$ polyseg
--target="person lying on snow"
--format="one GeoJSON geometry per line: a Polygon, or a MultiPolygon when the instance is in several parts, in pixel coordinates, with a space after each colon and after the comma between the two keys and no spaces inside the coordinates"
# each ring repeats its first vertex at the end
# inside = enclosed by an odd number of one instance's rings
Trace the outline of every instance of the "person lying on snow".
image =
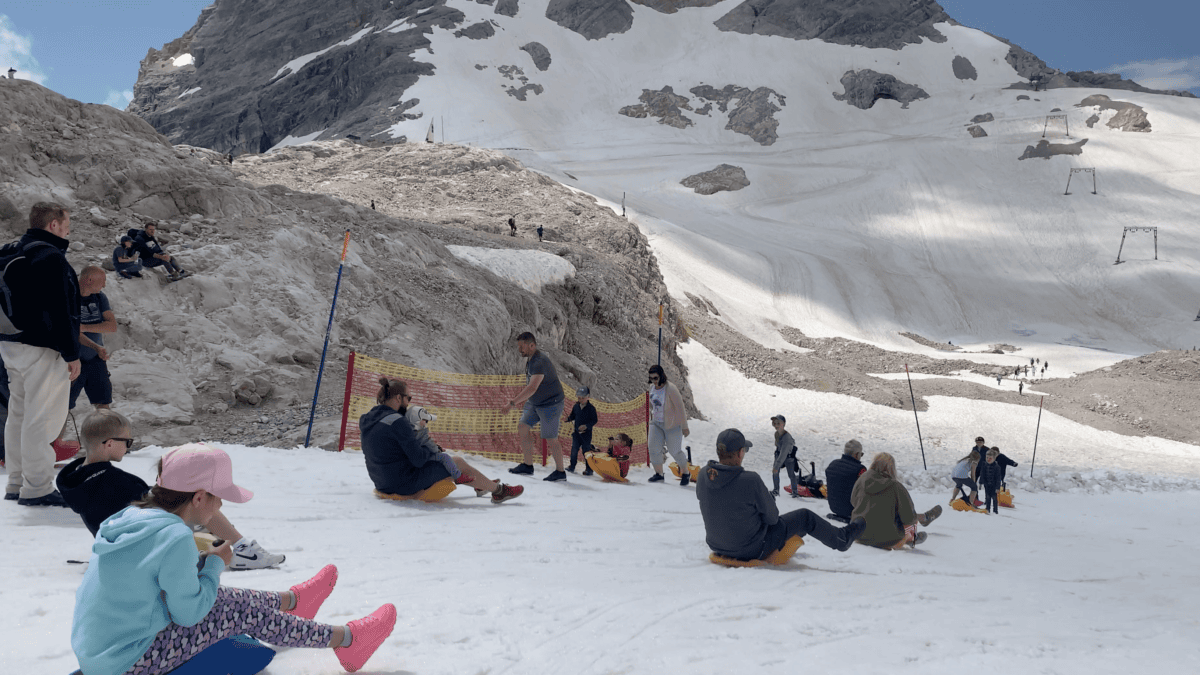
{"type": "Polygon", "coordinates": [[[800,509],[780,516],[774,499],[758,474],[744,470],[741,465],[751,444],[738,429],[725,429],[718,437],[716,445],[718,460],[709,461],[699,472],[695,489],[705,527],[707,545],[719,555],[739,560],[763,560],[780,549],[793,536],[811,535],[825,545],[839,551],[847,551],[867,527],[864,520],[856,519],[843,528],[836,528],[808,509],[800,509]]]}
{"type": "Polygon", "coordinates": [[[888,453],[879,453],[874,458],[868,470],[859,477],[852,490],[851,501],[854,506],[853,518],[866,520],[866,526],[859,543],[881,548],[900,549],[906,544],[914,547],[926,540],[928,534],[916,530],[918,524],[925,527],[942,513],[941,506],[937,506],[923,514],[916,514],[911,496],[903,484],[899,482],[894,458],[888,453]]]}

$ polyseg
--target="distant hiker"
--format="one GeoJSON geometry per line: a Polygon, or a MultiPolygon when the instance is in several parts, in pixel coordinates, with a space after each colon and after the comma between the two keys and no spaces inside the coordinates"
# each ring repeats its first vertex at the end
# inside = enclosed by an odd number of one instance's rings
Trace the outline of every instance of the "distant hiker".
{"type": "MultiPolygon", "coordinates": [[[[421,444],[406,416],[408,406],[412,400],[404,381],[380,377],[376,406],[359,418],[362,448],[368,474],[378,492],[396,495],[413,495],[453,476],[436,454],[421,444]]],[[[524,491],[522,486],[508,486],[489,479],[459,456],[452,459],[465,479],[461,483],[490,494],[493,503],[499,504],[519,496],[524,491]]]]}
{"type": "Polygon", "coordinates": [[[376,210],[376,207],[375,202],[372,198],[371,203],[371,208],[372,210],[376,210]]]}
{"type": "Polygon", "coordinates": [[[543,236],[544,230],[542,226],[543,225],[539,225],[537,229],[537,233],[539,241],[540,242],[544,241],[543,240],[543,236]]]}
{"type": "Polygon", "coordinates": [[[559,435],[565,396],[554,365],[546,354],[538,349],[535,337],[531,332],[523,332],[515,339],[521,356],[527,358],[526,367],[527,385],[501,409],[501,414],[506,415],[515,407],[522,406],[522,412],[518,425],[518,435],[523,454],[523,462],[510,469],[510,473],[521,475],[532,475],[534,440],[532,427],[536,424],[540,426],[540,438],[550,446],[555,463],[555,470],[543,479],[552,482],[566,480],[562,444],[559,435]]]}
{"type": "Polygon", "coordinates": [[[246,634],[278,646],[334,649],[344,669],[358,670],[390,634],[396,618],[395,606],[387,603],[368,616],[339,627],[311,620],[336,583],[337,568],[327,565],[316,577],[280,593],[220,586],[220,574],[233,559],[232,542],[228,540],[202,555],[193,541],[193,527],[210,525],[224,502],[245,503],[254,495],[233,482],[231,460],[225,451],[193,443],[171,450],[162,457],[160,476],[148,495],[101,523],[91,557],[78,589],[70,642],[83,672],[156,674],[172,671],[221,639],[246,634]]]}
{"type": "MultiPolygon", "coordinates": [[[[130,421],[115,411],[105,409],[94,412],[85,419],[80,430],[80,441],[86,455],[71,462],[60,471],[56,479],[56,486],[71,509],[81,516],[89,532],[95,537],[102,523],[134,502],[144,499],[151,489],[141,478],[117,468],[113,463],[122,461],[134,441],[130,421]]],[[[243,570],[276,567],[287,559],[284,555],[269,553],[255,541],[243,537],[219,509],[206,527],[214,536],[233,543],[233,555],[229,564],[230,569],[243,570]]]]}
{"type": "Polygon", "coordinates": [[[917,531],[917,524],[926,527],[942,513],[942,507],[936,506],[922,514],[916,513],[912,498],[903,484],[899,482],[894,457],[888,453],[879,453],[873,459],[869,469],[858,478],[853,488],[851,498],[854,522],[865,519],[865,528],[858,543],[886,549],[900,549],[906,544],[913,547],[926,541],[927,533],[917,531]]]}
{"type": "Polygon", "coordinates": [[[1039,364],[1041,363],[1040,357],[1036,359],[1035,358],[1035,362],[1039,364]]]}
{"type": "Polygon", "coordinates": [[[861,462],[864,452],[860,442],[852,439],[845,444],[843,455],[829,464],[825,471],[828,503],[831,511],[830,518],[849,524],[853,508],[851,501],[851,493],[858,477],[867,470],[861,462]]]}
{"type": "Polygon", "coordinates": [[[1018,387],[1019,393],[1019,394],[1023,395],[1023,382],[1020,382],[1018,387]]]}
{"type": "Polygon", "coordinates": [[[6,245],[0,252],[5,257],[24,254],[24,262],[18,265],[14,262],[3,279],[15,302],[13,321],[21,331],[10,335],[0,335],[0,355],[6,367],[10,383],[10,406],[5,428],[6,463],[8,476],[5,498],[26,506],[67,506],[54,487],[55,452],[52,445],[67,419],[70,382],[80,374],[79,350],[79,287],[76,273],[65,257],[71,228],[69,211],[57,203],[39,202],[32,207],[29,216],[30,227],[18,242],[6,245]]]}
{"type": "Polygon", "coordinates": [[[1027,376],[1028,376],[1029,372],[1029,366],[1025,366],[1024,369],[1024,375],[1027,376]]]}
{"type": "Polygon", "coordinates": [[[773,485],[772,496],[779,497],[780,481],[779,473],[781,469],[786,467],[790,481],[792,498],[799,498],[798,489],[798,477],[797,448],[792,436],[785,430],[786,418],[780,414],[771,417],[771,423],[774,428],[775,452],[772,470],[773,485]]]}
{"type": "Polygon", "coordinates": [[[996,462],[999,452],[999,448],[992,448],[987,452],[985,461],[981,464],[980,473],[981,484],[985,492],[985,503],[984,510],[998,513],[997,494],[1002,482],[1002,474],[1001,467],[996,462]]]}
{"type": "Polygon", "coordinates": [[[515,237],[517,236],[517,225],[514,217],[509,217],[508,222],[510,229],[510,236],[515,237]]]}
{"type": "Polygon", "coordinates": [[[1047,361],[1043,363],[1043,371],[1047,369],[1048,369],[1048,361],[1047,361]]]}
{"type": "Polygon", "coordinates": [[[720,555],[740,560],[762,560],[783,548],[786,542],[793,537],[811,535],[826,546],[839,551],[847,551],[861,535],[866,525],[865,519],[856,519],[844,528],[836,528],[808,509],[799,509],[780,516],[777,506],[759,475],[741,468],[746,454],[751,445],[737,429],[726,429],[719,434],[716,445],[718,459],[709,461],[699,472],[696,487],[696,493],[706,531],[706,542],[710,549],[720,555]]]}
{"type": "Polygon", "coordinates": [[[996,378],[998,386],[1002,384],[1002,380],[1001,376],[998,375],[996,378]]]}
{"type": "Polygon", "coordinates": [[[952,472],[952,476],[955,486],[952,491],[951,504],[957,499],[957,495],[961,491],[964,499],[969,505],[974,506],[978,493],[978,486],[973,476],[976,471],[976,467],[980,460],[980,453],[972,450],[969,455],[959,460],[952,472]],[[969,496],[966,490],[967,486],[971,489],[969,496]]]}
{"type": "Polygon", "coordinates": [[[1041,376],[1044,378],[1046,367],[1043,365],[1041,369],[1041,376]]]}
{"type": "Polygon", "coordinates": [[[1015,377],[1019,377],[1020,375],[1021,370],[1020,366],[1019,366],[1015,368],[1013,376],[1015,377]]]}
{"type": "Polygon", "coordinates": [[[665,480],[663,466],[665,454],[669,453],[675,460],[680,469],[680,486],[687,486],[690,481],[689,463],[682,449],[682,439],[690,434],[682,396],[676,385],[668,382],[665,372],[660,365],[655,364],[649,368],[648,383],[651,385],[649,395],[651,409],[648,433],[648,448],[649,460],[655,471],[649,482],[661,482],[665,480]]]}
{"type": "Polygon", "coordinates": [[[112,402],[112,388],[107,363],[110,354],[104,345],[102,333],[116,333],[118,327],[116,318],[106,295],[102,292],[107,280],[105,271],[100,267],[92,265],[84,268],[79,274],[81,331],[80,336],[80,374],[71,384],[68,407],[73,410],[80,392],[86,391],[89,402],[97,408],[108,408],[112,402]]]}
{"type": "Polygon", "coordinates": [[[134,246],[140,253],[142,265],[147,268],[155,268],[163,265],[167,273],[167,280],[175,281],[190,275],[168,254],[164,251],[156,238],[157,224],[151,221],[140,231],[132,230],[131,232],[134,236],[134,246]]]}
{"type": "Polygon", "coordinates": [[[1032,358],[1030,360],[1030,366],[1034,366],[1035,364],[1035,360],[1036,359],[1032,358]]]}
{"type": "Polygon", "coordinates": [[[597,411],[590,401],[590,389],[584,385],[576,391],[577,399],[566,421],[572,424],[572,445],[570,453],[570,462],[567,471],[574,473],[577,465],[578,456],[581,451],[585,453],[592,449],[592,437],[593,429],[598,420],[597,411]]]}
{"type": "Polygon", "coordinates": [[[134,247],[134,241],[132,237],[126,235],[121,237],[119,245],[113,250],[112,259],[115,270],[121,278],[125,279],[142,277],[141,271],[143,266],[139,258],[139,253],[134,247]]]}
{"type": "Polygon", "coordinates": [[[227,158],[230,165],[234,165],[234,155],[231,153],[229,153],[227,158]]]}

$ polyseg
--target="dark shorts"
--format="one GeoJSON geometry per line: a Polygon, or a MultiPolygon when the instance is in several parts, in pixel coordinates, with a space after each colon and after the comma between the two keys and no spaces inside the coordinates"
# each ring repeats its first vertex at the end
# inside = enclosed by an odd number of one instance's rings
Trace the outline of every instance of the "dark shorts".
{"type": "Polygon", "coordinates": [[[74,409],[80,392],[86,392],[89,402],[93,405],[110,405],[112,401],[112,387],[109,373],[106,362],[99,358],[80,361],[80,375],[71,384],[69,403],[69,408],[74,409]]]}
{"type": "Polygon", "coordinates": [[[953,478],[956,485],[956,490],[967,486],[973,492],[978,492],[978,487],[975,481],[970,478],[962,479],[964,478],[953,478]]]}

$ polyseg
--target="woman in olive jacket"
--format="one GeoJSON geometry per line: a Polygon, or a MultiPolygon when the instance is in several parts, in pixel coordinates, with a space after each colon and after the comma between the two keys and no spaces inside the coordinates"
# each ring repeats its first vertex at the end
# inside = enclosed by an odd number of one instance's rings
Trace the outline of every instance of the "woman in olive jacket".
{"type": "Polygon", "coordinates": [[[874,458],[869,468],[856,481],[851,494],[851,502],[854,508],[852,518],[862,518],[866,520],[866,528],[858,543],[884,548],[898,549],[907,544],[914,546],[925,541],[927,534],[916,530],[918,524],[926,526],[941,514],[941,507],[937,506],[923,514],[916,514],[912,499],[907,490],[897,479],[895,460],[889,453],[879,453],[874,458]]]}

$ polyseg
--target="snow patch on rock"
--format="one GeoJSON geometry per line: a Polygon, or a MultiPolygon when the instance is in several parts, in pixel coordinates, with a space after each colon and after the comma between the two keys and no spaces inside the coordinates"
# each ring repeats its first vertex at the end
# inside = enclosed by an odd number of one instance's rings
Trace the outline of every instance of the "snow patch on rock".
{"type": "Polygon", "coordinates": [[[519,285],[531,292],[540,294],[544,286],[563,283],[574,276],[576,271],[574,265],[561,257],[540,251],[499,249],[451,245],[446,248],[455,256],[472,264],[487,269],[496,275],[519,285]]]}

